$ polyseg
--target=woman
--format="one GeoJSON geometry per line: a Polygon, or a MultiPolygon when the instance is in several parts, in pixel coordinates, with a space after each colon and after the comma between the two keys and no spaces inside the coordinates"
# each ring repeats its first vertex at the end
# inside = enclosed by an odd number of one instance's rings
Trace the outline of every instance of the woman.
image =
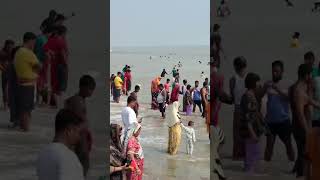
{"type": "Polygon", "coordinates": [[[58,26],[55,30],[53,34],[49,39],[47,43],[45,44],[44,49],[48,56],[50,61],[51,81],[51,89],[50,106],[57,108],[57,96],[60,96],[62,92],[65,92],[67,87],[68,71],[68,64],[67,60],[68,56],[68,50],[65,36],[67,31],[66,27],[62,26],[58,26]]]}
{"type": "Polygon", "coordinates": [[[168,149],[168,153],[171,155],[175,155],[177,152],[179,148],[181,141],[181,129],[180,120],[181,118],[178,111],[179,107],[179,103],[180,102],[176,101],[169,105],[168,110],[168,116],[167,121],[169,129],[169,134],[168,149]]]}
{"type": "Polygon", "coordinates": [[[180,85],[177,83],[175,83],[174,87],[171,94],[170,102],[172,103],[176,101],[180,101],[177,99],[179,99],[180,85]]]}
{"type": "Polygon", "coordinates": [[[246,172],[251,173],[255,173],[255,171],[257,164],[260,159],[261,154],[259,144],[262,134],[263,136],[264,130],[263,118],[260,111],[260,107],[259,100],[255,97],[257,97],[260,90],[260,85],[258,84],[260,80],[259,76],[253,73],[248,73],[245,79],[245,85],[247,89],[241,100],[240,107],[240,123],[241,121],[240,130],[240,136],[244,139],[245,143],[245,149],[244,168],[246,172]]]}
{"type": "Polygon", "coordinates": [[[131,171],[127,173],[127,179],[130,180],[142,180],[144,164],[144,159],[143,150],[141,145],[139,141],[139,137],[141,130],[141,125],[137,123],[134,123],[130,128],[125,138],[124,145],[124,150],[123,150],[126,154],[127,159],[131,162],[129,168],[130,166],[131,171]]]}
{"type": "Polygon", "coordinates": [[[124,75],[126,82],[125,80],[126,86],[125,84],[126,90],[126,95],[128,95],[128,92],[132,91],[131,90],[131,84],[132,80],[131,71],[129,68],[125,73],[124,75]]]}
{"type": "Polygon", "coordinates": [[[192,112],[193,98],[192,100],[191,89],[191,85],[187,85],[187,90],[184,96],[186,97],[184,98],[186,102],[185,101],[186,105],[186,114],[187,116],[191,116],[192,112]]]}
{"type": "Polygon", "coordinates": [[[157,97],[159,92],[159,88],[158,88],[160,84],[161,78],[162,77],[158,77],[152,81],[151,86],[151,96],[152,98],[151,103],[151,107],[153,110],[157,110],[158,108],[157,97]]]}
{"type": "MultiPolygon", "coordinates": [[[[116,76],[113,74],[112,74],[110,78],[110,92],[112,96],[113,96],[114,88],[115,88],[114,81],[114,80],[116,76]]],[[[115,100],[114,97],[113,98],[113,100],[115,100]]]]}
{"type": "Polygon", "coordinates": [[[122,150],[120,142],[120,138],[122,129],[120,125],[116,124],[111,124],[111,129],[110,133],[111,138],[110,139],[110,180],[123,180],[124,178],[123,173],[124,171],[129,169],[129,167],[128,169],[125,163],[124,165],[125,157],[122,153],[122,150]]]}

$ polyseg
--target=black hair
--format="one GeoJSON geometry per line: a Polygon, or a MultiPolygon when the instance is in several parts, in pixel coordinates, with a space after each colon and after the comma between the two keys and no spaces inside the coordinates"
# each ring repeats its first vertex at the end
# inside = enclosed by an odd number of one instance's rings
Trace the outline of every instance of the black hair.
{"type": "Polygon", "coordinates": [[[195,123],[193,121],[189,121],[188,124],[188,126],[190,126],[195,123]]]}
{"type": "Polygon", "coordinates": [[[3,50],[7,51],[5,50],[7,50],[9,45],[14,45],[15,43],[13,40],[9,39],[7,41],[6,39],[4,45],[3,50]]]}
{"type": "Polygon", "coordinates": [[[159,84],[159,87],[164,87],[163,84],[159,84]]]}
{"type": "Polygon", "coordinates": [[[306,64],[301,64],[298,69],[298,75],[299,79],[303,79],[309,74],[311,74],[312,70],[312,68],[306,64]]]}
{"type": "Polygon", "coordinates": [[[284,65],[282,61],[281,60],[277,60],[272,63],[272,68],[276,67],[280,67],[283,72],[284,68],[284,65]]]}
{"type": "Polygon", "coordinates": [[[254,89],[256,88],[256,84],[260,79],[260,78],[257,74],[253,73],[248,73],[245,79],[245,87],[248,89],[254,89]]]}
{"type": "Polygon", "coordinates": [[[314,53],[311,51],[309,51],[305,53],[304,56],[304,60],[308,60],[316,58],[315,57],[314,53]]]}
{"type": "Polygon", "coordinates": [[[196,79],[195,84],[200,82],[197,80],[196,79]]]}
{"type": "Polygon", "coordinates": [[[206,78],[205,77],[205,81],[208,81],[210,79],[206,78]]]}
{"type": "Polygon", "coordinates": [[[137,101],[137,99],[135,97],[131,96],[130,95],[127,99],[127,104],[131,104],[129,103],[137,101]]]}
{"type": "Polygon", "coordinates": [[[214,32],[218,31],[220,29],[220,25],[216,24],[214,24],[213,29],[214,32]]]}
{"type": "Polygon", "coordinates": [[[191,89],[191,85],[189,83],[187,86],[187,90],[190,90],[191,89]]]}
{"type": "Polygon", "coordinates": [[[140,90],[140,86],[138,85],[136,85],[135,88],[135,90],[140,90]]]}
{"type": "Polygon", "coordinates": [[[167,82],[171,80],[169,79],[167,79],[167,82]]]}
{"type": "Polygon", "coordinates": [[[35,40],[36,39],[36,35],[34,33],[30,32],[26,32],[23,37],[23,42],[26,43],[30,41],[31,40],[35,40]]]}
{"type": "Polygon", "coordinates": [[[122,73],[121,72],[117,72],[117,75],[122,75],[122,73]]]}
{"type": "Polygon", "coordinates": [[[236,57],[233,62],[233,65],[236,71],[238,71],[242,70],[242,69],[247,67],[247,60],[242,56],[238,56],[240,57],[236,57]]]}
{"type": "Polygon", "coordinates": [[[52,26],[48,26],[42,31],[44,35],[45,34],[52,33],[54,32],[54,28],[52,26]]]}
{"type": "Polygon", "coordinates": [[[207,82],[203,82],[203,87],[207,86],[209,84],[207,82]]]}
{"type": "Polygon", "coordinates": [[[81,118],[71,111],[70,110],[62,109],[57,114],[55,118],[55,132],[58,133],[63,131],[69,127],[72,126],[78,126],[84,121],[81,118]]]}
{"type": "Polygon", "coordinates": [[[93,77],[89,75],[84,75],[80,78],[79,83],[79,88],[84,88],[95,89],[96,85],[96,83],[93,77]]]}
{"type": "Polygon", "coordinates": [[[186,84],[187,82],[187,80],[185,78],[183,81],[183,84],[186,84]]]}
{"type": "Polygon", "coordinates": [[[57,14],[58,13],[54,10],[50,10],[49,13],[49,17],[55,17],[57,14]]]}
{"type": "Polygon", "coordinates": [[[55,22],[62,20],[62,21],[66,20],[66,17],[62,14],[57,14],[56,17],[55,22]]]}

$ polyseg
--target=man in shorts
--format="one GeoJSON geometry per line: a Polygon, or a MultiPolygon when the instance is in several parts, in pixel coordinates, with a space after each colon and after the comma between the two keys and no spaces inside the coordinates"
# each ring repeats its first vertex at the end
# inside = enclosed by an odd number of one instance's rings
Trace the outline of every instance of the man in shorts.
{"type": "Polygon", "coordinates": [[[118,72],[117,75],[114,80],[114,86],[115,84],[114,91],[114,98],[116,103],[119,103],[120,102],[120,98],[123,84],[122,77],[121,79],[122,73],[120,72],[118,72]]]}
{"type": "Polygon", "coordinates": [[[23,46],[16,52],[14,61],[14,65],[16,72],[18,82],[17,97],[17,101],[18,113],[20,121],[20,125],[21,129],[25,132],[29,130],[29,125],[31,118],[31,113],[34,108],[34,94],[35,86],[40,68],[39,62],[36,56],[33,51],[36,39],[36,35],[31,32],[26,32],[23,37],[23,46]]]}

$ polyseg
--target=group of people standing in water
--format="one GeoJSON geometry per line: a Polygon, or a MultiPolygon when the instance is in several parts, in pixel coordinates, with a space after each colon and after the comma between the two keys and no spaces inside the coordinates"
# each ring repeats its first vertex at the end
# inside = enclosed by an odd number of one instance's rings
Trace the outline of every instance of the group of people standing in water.
{"type": "Polygon", "coordinates": [[[220,25],[215,25],[211,39],[211,97],[210,102],[212,117],[209,118],[212,122],[212,128],[219,127],[218,120],[218,114],[221,108],[221,103],[230,104],[234,104],[233,135],[233,150],[232,157],[234,161],[243,160],[244,164],[244,170],[251,175],[257,173],[258,163],[262,154],[264,154],[264,159],[267,163],[272,160],[274,146],[277,135],[285,147],[289,161],[296,161],[292,171],[298,177],[305,176],[311,179],[320,179],[319,167],[320,157],[317,152],[320,150],[320,132],[318,111],[320,107],[320,95],[319,66],[315,66],[315,56],[312,51],[306,52],[304,56],[304,62],[297,68],[297,81],[290,86],[283,75],[285,71],[285,64],[280,60],[273,61],[270,65],[270,72],[272,75],[272,79],[267,81],[262,84],[259,74],[248,71],[246,58],[241,56],[234,58],[233,65],[235,73],[229,81],[229,93],[224,90],[224,77],[220,70],[221,37],[217,30],[220,25]],[[266,143],[264,153],[261,152],[260,144],[264,135],[266,136],[266,143]],[[263,114],[261,109],[264,97],[266,100],[266,114],[263,114]],[[296,144],[297,153],[296,154],[293,147],[292,134],[296,144]]]}

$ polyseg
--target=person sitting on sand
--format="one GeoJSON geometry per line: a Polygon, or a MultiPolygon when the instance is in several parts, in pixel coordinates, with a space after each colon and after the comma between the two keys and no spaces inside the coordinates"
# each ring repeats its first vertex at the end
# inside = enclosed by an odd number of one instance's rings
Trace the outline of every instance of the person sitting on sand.
{"type": "Polygon", "coordinates": [[[292,37],[291,47],[293,48],[297,48],[301,45],[299,43],[300,33],[299,32],[295,32],[293,36],[292,37]]]}

